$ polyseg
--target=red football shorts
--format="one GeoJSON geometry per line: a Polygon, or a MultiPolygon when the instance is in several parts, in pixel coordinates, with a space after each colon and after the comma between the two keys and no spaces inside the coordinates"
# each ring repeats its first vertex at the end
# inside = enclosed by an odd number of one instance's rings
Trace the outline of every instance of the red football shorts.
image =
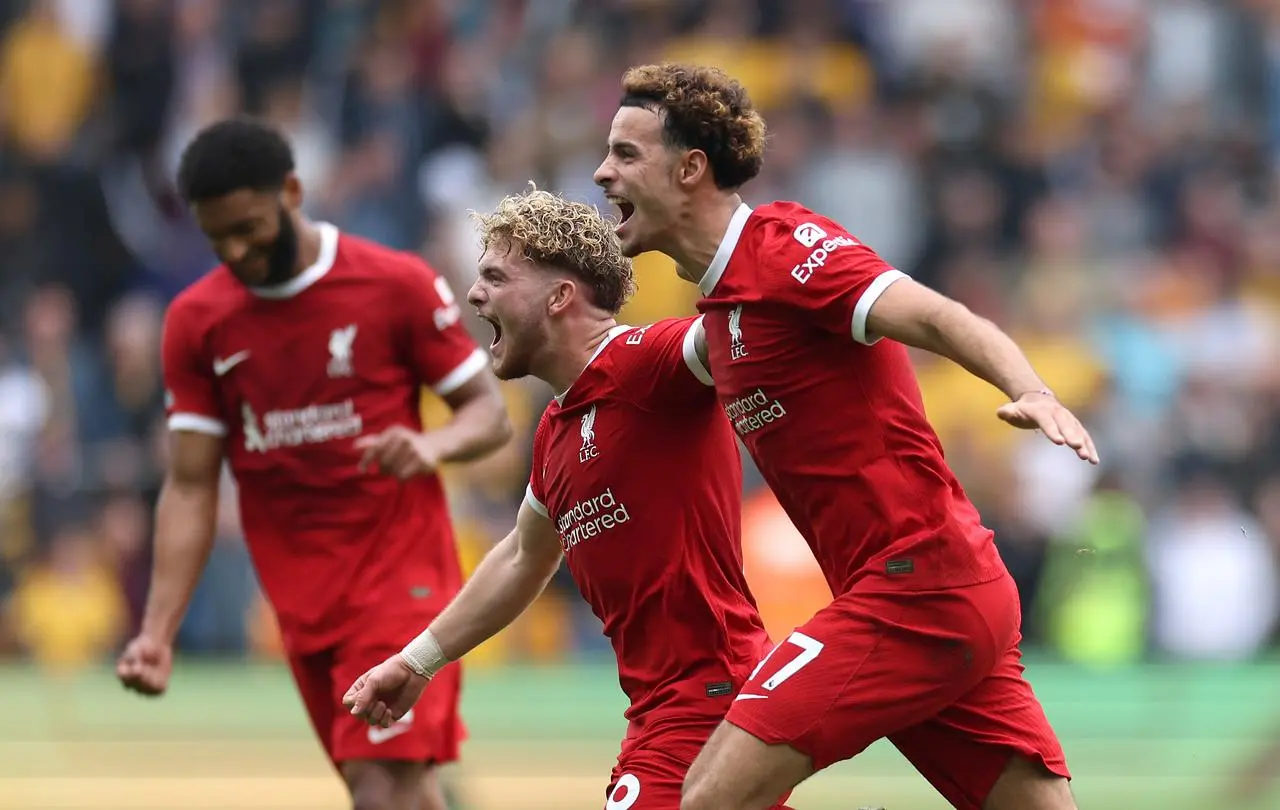
{"type": "MultiPolygon", "coordinates": [[[[719,722],[710,722],[703,728],[690,726],[659,735],[653,735],[635,743],[625,741],[606,793],[605,810],[679,810],[682,787],[687,771],[719,722]]],[[[782,804],[788,798],[784,796],[771,810],[791,810],[782,804]]]]}
{"type": "Polygon", "coordinates": [[[993,582],[953,589],[921,592],[861,592],[857,588],[835,599],[764,658],[734,701],[725,719],[768,744],[786,744],[811,757],[815,770],[855,756],[880,737],[887,737],[952,805],[963,810],[979,810],[1013,753],[1041,763],[1052,773],[1070,778],[1062,748],[1028,682],[1024,679],[1019,648],[1020,608],[1015,584],[1007,574],[993,582]]]}
{"type": "Polygon", "coordinates": [[[351,760],[384,760],[417,761],[442,764],[456,761],[466,732],[460,716],[461,666],[453,662],[435,675],[412,710],[389,728],[377,728],[350,714],[340,701],[351,684],[367,670],[400,650],[405,639],[384,643],[362,639],[316,653],[289,657],[290,666],[313,727],[329,757],[335,764],[351,760]]]}

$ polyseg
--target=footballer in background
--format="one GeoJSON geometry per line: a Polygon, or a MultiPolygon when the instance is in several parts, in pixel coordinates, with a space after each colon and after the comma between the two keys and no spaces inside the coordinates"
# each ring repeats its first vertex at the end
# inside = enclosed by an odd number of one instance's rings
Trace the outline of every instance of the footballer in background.
{"type": "Polygon", "coordinates": [[[856,755],[886,736],[952,805],[963,810],[1075,810],[1063,750],[1021,670],[1019,596],[988,531],[949,467],[925,412],[906,345],[948,357],[1006,393],[1010,400],[996,415],[1017,428],[1035,429],[1094,464],[1097,452],[1080,422],[1056,399],[1012,340],[991,323],[893,269],[840,225],[792,201],[749,208],[737,192],[761,170],[766,126],[742,86],[715,68],[653,64],[628,70],[597,181],[623,214],[617,233],[627,256],[655,249],[675,259],[683,278],[700,286],[703,321],[695,342],[713,377],[723,409],[782,506],[815,555],[835,599],[773,649],[755,671],[688,774],[683,810],[761,810],[818,770],[856,755]]]}
{"type": "Polygon", "coordinates": [[[505,444],[512,432],[487,355],[475,345],[459,321],[459,308],[445,281],[418,258],[341,233],[331,224],[311,222],[299,212],[303,197],[289,143],[275,130],[250,120],[227,120],[203,129],[186,148],[179,167],[178,187],[222,264],[180,294],[167,312],[162,347],[171,458],[157,507],[153,574],[142,627],[118,660],[117,675],[126,687],[146,695],[161,695],[169,685],[173,641],[211,549],[220,470],[225,459],[237,482],[242,525],[256,573],[277,617],[292,674],[322,746],[346,783],[355,806],[383,810],[444,810],[435,766],[455,760],[465,731],[459,715],[460,673],[457,668],[432,682],[417,705],[389,729],[371,729],[339,706],[346,688],[373,660],[393,653],[450,601],[463,580],[437,465],[481,457],[505,444]],[[425,385],[449,404],[452,420],[438,429],[423,433],[419,403],[425,385]]]}
{"type": "Polygon", "coordinates": [[[513,531],[487,555],[454,602],[412,642],[353,683],[343,702],[375,728],[388,727],[413,706],[419,694],[455,661],[514,621],[541,592],[563,559],[617,654],[619,684],[629,699],[627,732],[604,795],[608,810],[678,810],[686,771],[771,643],[744,576],[740,532],[742,476],[738,446],[693,343],[698,318],[666,319],[640,328],[617,324],[615,317],[634,289],[632,263],[622,255],[611,224],[592,207],[536,190],[505,199],[494,213],[480,217],[484,253],[468,300],[494,329],[494,369],[500,379],[537,376],[555,392],[535,432],[531,479],[513,531]]]}

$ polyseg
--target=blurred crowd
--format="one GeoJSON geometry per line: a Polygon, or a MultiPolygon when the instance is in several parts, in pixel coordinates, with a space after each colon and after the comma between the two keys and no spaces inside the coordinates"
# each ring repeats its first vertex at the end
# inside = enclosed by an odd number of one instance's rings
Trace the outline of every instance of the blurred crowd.
{"type": "MultiPolygon", "coordinates": [[[[1037,436],[1015,433],[993,417],[1001,396],[945,361],[917,357],[927,407],[960,478],[981,509],[1022,589],[1027,640],[1045,653],[1099,667],[1145,660],[1245,660],[1274,644],[1280,607],[1280,80],[1280,9],[1265,0],[122,0],[0,0],[0,605],[0,650],[67,667],[108,657],[139,619],[150,563],[150,510],[166,459],[157,345],[166,301],[214,264],[207,245],[175,195],[172,178],[183,144],[204,123],[241,112],[267,118],[291,137],[310,215],[395,247],[419,251],[461,291],[469,287],[478,251],[467,209],[484,210],[528,181],[606,206],[591,182],[627,65],[664,59],[716,64],[745,82],[773,133],[763,174],[743,191],[749,203],[794,198],[843,223],[892,263],[1007,328],[1068,405],[1088,420],[1104,462],[1093,470],[1037,436]]],[[[185,652],[270,655],[275,631],[247,561],[228,478],[215,551],[179,640],[185,652]]],[[[524,489],[531,425],[550,395],[543,385],[517,382],[505,386],[519,436],[497,457],[446,472],[465,560],[473,564],[509,526],[524,489]]],[[[563,577],[520,624],[481,653],[492,660],[557,658],[602,649],[596,624],[563,577]]],[[[693,311],[694,292],[661,256],[638,259],[641,288],[622,318],[631,324],[693,311]]],[[[777,555],[776,508],[747,461],[750,556],[777,555]]],[[[440,403],[428,404],[428,423],[445,418],[440,403]]]]}

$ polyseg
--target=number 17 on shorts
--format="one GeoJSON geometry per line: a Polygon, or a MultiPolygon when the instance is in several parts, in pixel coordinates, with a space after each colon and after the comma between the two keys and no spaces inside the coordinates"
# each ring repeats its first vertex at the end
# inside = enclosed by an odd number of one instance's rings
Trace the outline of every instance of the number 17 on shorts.
{"type": "Polygon", "coordinates": [[[767,699],[772,692],[818,658],[824,648],[823,643],[799,631],[795,631],[773,648],[757,665],[735,701],[767,699]],[[776,656],[779,660],[773,666],[777,668],[769,675],[769,666],[776,656]],[[789,660],[786,653],[778,655],[785,648],[790,648],[787,652],[792,654],[789,660]],[[762,682],[758,679],[763,675],[767,676],[762,682]]]}

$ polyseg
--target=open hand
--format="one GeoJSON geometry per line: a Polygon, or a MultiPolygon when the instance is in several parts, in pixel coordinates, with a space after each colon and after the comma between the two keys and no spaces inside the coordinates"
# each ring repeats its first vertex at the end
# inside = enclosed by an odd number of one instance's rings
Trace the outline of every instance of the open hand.
{"type": "Polygon", "coordinates": [[[1072,448],[1081,459],[1097,465],[1099,460],[1098,453],[1090,436],[1078,419],[1052,395],[1044,392],[1031,392],[1021,396],[1016,400],[1000,407],[997,412],[998,417],[1013,426],[1021,429],[1040,430],[1053,443],[1072,448]]]}
{"type": "Polygon", "coordinates": [[[349,709],[351,714],[361,718],[371,725],[387,728],[403,717],[416,704],[429,680],[410,670],[397,653],[356,679],[342,699],[343,705],[349,709]]]}

